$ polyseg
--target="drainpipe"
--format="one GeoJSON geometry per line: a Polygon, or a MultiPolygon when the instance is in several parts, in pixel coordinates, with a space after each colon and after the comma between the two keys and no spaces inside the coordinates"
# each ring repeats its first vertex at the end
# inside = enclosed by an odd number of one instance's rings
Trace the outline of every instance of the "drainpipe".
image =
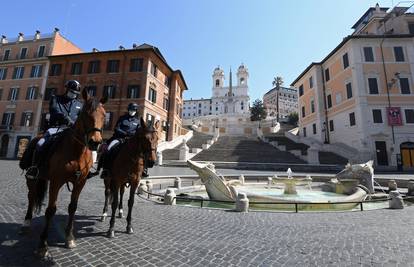
{"type": "Polygon", "coordinates": [[[322,64],[321,65],[322,84],[323,92],[324,104],[325,122],[325,138],[324,143],[329,145],[330,141],[329,131],[328,116],[326,93],[326,89],[325,80],[324,70],[322,64]]]}

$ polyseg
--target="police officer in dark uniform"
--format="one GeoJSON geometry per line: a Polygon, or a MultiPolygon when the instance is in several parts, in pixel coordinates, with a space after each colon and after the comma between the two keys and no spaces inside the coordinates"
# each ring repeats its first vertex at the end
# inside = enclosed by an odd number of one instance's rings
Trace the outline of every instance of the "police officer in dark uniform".
{"type": "Polygon", "coordinates": [[[83,105],[77,98],[80,94],[80,83],[75,80],[70,80],[65,83],[66,92],[61,95],[52,95],[49,104],[49,112],[50,116],[48,125],[49,127],[42,138],[37,142],[35,151],[29,151],[32,155],[32,166],[27,169],[25,176],[29,179],[33,179],[37,177],[38,171],[38,166],[40,158],[39,154],[41,153],[43,147],[48,141],[50,137],[66,129],[74,124],[81,110],[83,105]]]}

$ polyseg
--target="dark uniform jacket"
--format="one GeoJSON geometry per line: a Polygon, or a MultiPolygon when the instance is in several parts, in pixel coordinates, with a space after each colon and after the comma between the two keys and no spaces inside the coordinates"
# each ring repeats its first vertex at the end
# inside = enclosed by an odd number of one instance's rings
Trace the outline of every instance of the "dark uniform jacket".
{"type": "Polygon", "coordinates": [[[118,120],[115,127],[114,137],[117,138],[123,138],[132,136],[135,134],[136,130],[140,125],[140,123],[139,119],[134,116],[129,116],[129,114],[124,114],[126,115],[121,116],[118,120]]]}
{"type": "Polygon", "coordinates": [[[56,95],[58,96],[52,95],[49,105],[50,118],[49,123],[49,127],[55,127],[70,126],[74,124],[81,110],[83,105],[80,101],[76,99],[72,99],[68,98],[63,95],[56,95]]]}

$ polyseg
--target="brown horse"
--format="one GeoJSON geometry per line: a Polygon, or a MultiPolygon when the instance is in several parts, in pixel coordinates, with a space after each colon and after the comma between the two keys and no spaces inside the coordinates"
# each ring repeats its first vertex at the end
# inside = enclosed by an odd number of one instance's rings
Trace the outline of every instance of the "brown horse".
{"type": "Polygon", "coordinates": [[[118,193],[123,186],[128,183],[130,184],[130,191],[128,203],[128,211],[126,232],[130,234],[134,232],[131,224],[132,212],[134,201],[135,193],[143,173],[145,160],[148,167],[153,167],[156,159],[156,150],[158,142],[159,121],[155,123],[154,127],[146,125],[143,119],[141,117],[141,127],[137,129],[135,135],[129,139],[123,144],[118,153],[114,158],[110,167],[109,175],[108,179],[110,184],[110,191],[112,202],[111,204],[112,212],[109,229],[107,235],[110,238],[114,237],[115,216],[118,205],[118,193]]]}
{"type": "Polygon", "coordinates": [[[42,198],[45,194],[47,189],[47,181],[50,182],[48,205],[45,214],[45,219],[46,223],[40,237],[40,241],[38,253],[42,257],[48,256],[48,248],[47,244],[48,230],[56,210],[57,199],[60,188],[66,183],[73,183],[73,189],[71,195],[71,201],[68,207],[69,217],[66,229],[66,247],[73,248],[76,246],[73,231],[74,216],[76,211],[79,196],[85,184],[87,175],[93,162],[91,150],[97,150],[98,146],[102,143],[102,129],[104,125],[105,111],[103,105],[106,101],[106,98],[99,101],[89,96],[87,90],[83,89],[82,94],[85,104],[78,118],[73,126],[64,132],[62,137],[54,146],[53,152],[50,156],[48,164],[44,171],[41,171],[38,178],[27,182],[29,189],[29,205],[24,224],[29,225],[34,207],[39,208],[42,204],[42,198]]]}

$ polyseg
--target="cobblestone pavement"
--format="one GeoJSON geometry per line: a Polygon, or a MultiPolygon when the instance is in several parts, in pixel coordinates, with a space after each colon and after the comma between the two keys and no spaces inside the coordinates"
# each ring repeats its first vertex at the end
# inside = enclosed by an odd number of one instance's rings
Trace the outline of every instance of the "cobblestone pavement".
{"type": "Polygon", "coordinates": [[[64,248],[64,237],[63,230],[65,226],[69,193],[66,188],[62,188],[59,198],[58,208],[49,239],[51,258],[45,261],[38,260],[34,255],[43,221],[43,216],[33,219],[31,235],[22,236],[18,233],[26,208],[26,189],[25,184],[15,161],[0,161],[0,266],[27,266],[50,265],[73,266],[213,266],[414,266],[414,243],[412,237],[414,233],[414,207],[401,210],[383,210],[360,212],[316,213],[260,213],[252,212],[244,214],[219,210],[179,207],[169,207],[139,200],[134,208],[133,221],[135,232],[132,236],[125,233],[125,219],[117,219],[116,228],[116,237],[110,240],[104,236],[110,222],[100,223],[98,219],[101,213],[103,198],[103,185],[101,180],[97,178],[89,180],[81,195],[75,223],[76,227],[77,248],[71,250],[64,248]]]}

